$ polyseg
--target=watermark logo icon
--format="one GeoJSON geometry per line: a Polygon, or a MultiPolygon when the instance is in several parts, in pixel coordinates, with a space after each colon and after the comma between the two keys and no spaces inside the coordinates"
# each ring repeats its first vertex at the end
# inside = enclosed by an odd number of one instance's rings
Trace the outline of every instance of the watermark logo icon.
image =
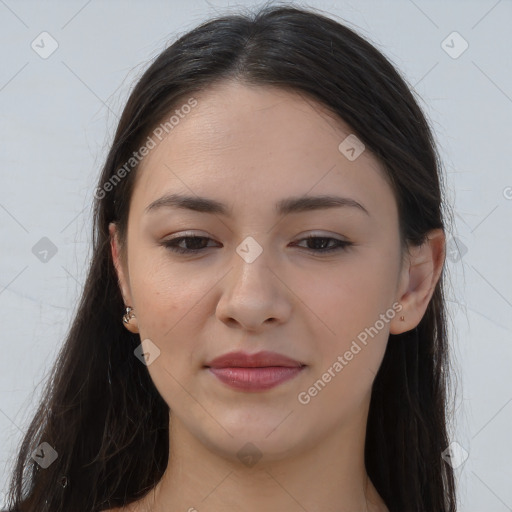
{"type": "Polygon", "coordinates": [[[251,467],[255,465],[262,457],[262,452],[252,443],[248,442],[236,453],[240,461],[246,466],[251,467]]]}
{"type": "Polygon", "coordinates": [[[468,42],[464,39],[460,33],[456,31],[452,31],[441,43],[441,48],[453,59],[457,59],[466,51],[469,46],[468,42]]]}
{"type": "Polygon", "coordinates": [[[53,243],[49,238],[43,236],[32,248],[32,252],[41,262],[46,263],[52,259],[58,251],[57,247],[53,243]]]}
{"type": "Polygon", "coordinates": [[[441,453],[443,460],[455,469],[461,466],[468,458],[469,454],[460,444],[454,441],[441,453]]]}
{"type": "Polygon", "coordinates": [[[150,339],[145,339],[134,351],[135,356],[144,364],[148,366],[154,362],[160,355],[161,352],[157,345],[153,343],[150,339]]]}
{"type": "Polygon", "coordinates": [[[44,469],[48,468],[58,457],[58,453],[54,450],[52,446],[46,442],[42,442],[33,452],[31,458],[36,462],[44,469]]]}
{"type": "Polygon", "coordinates": [[[247,236],[239,245],[236,249],[236,251],[247,263],[251,263],[255,261],[258,256],[263,252],[263,249],[253,237],[247,236]]]}
{"type": "Polygon", "coordinates": [[[59,46],[58,42],[47,31],[43,31],[33,40],[31,44],[31,48],[43,59],[47,59],[56,51],[59,46]]]}
{"type": "Polygon", "coordinates": [[[350,134],[339,144],[338,149],[349,161],[353,161],[357,159],[365,150],[365,146],[362,141],[359,140],[356,135],[350,134]]]}
{"type": "Polygon", "coordinates": [[[455,237],[450,239],[446,245],[446,257],[455,264],[462,259],[464,255],[468,252],[468,248],[457,238],[455,237]]]}

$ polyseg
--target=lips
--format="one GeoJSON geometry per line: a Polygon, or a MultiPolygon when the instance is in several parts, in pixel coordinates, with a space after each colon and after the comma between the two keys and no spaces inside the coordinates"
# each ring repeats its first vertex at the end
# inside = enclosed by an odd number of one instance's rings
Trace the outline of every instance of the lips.
{"type": "Polygon", "coordinates": [[[249,354],[242,352],[232,352],[213,359],[204,366],[223,383],[237,390],[250,391],[262,391],[270,389],[298,375],[306,366],[300,362],[278,353],[265,351],[254,354],[249,354]]]}
{"type": "Polygon", "coordinates": [[[238,352],[231,352],[218,357],[207,363],[205,366],[213,368],[240,367],[250,368],[265,367],[287,367],[291,368],[303,366],[303,364],[286,356],[276,353],[277,352],[264,351],[253,354],[249,354],[240,351],[238,352]]]}

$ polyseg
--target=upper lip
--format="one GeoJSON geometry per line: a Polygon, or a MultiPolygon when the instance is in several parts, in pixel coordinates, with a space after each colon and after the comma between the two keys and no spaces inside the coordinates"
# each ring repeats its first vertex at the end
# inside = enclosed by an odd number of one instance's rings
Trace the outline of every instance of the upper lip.
{"type": "Polygon", "coordinates": [[[283,367],[296,367],[305,366],[302,363],[293,359],[278,353],[269,351],[263,351],[252,354],[240,351],[232,352],[217,357],[205,364],[206,367],[218,368],[237,367],[274,367],[278,366],[283,367]]]}

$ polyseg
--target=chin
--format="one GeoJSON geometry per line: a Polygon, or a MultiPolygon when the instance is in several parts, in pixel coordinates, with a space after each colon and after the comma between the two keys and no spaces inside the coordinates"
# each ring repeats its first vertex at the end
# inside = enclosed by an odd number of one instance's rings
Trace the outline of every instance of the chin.
{"type": "Polygon", "coordinates": [[[251,468],[251,464],[277,461],[300,452],[304,447],[304,436],[297,430],[295,425],[286,421],[279,425],[283,418],[281,417],[278,422],[261,422],[256,425],[249,423],[230,424],[226,429],[232,436],[228,435],[223,429],[220,438],[213,438],[207,434],[203,440],[211,450],[218,453],[225,458],[237,463],[241,462],[251,468]]]}

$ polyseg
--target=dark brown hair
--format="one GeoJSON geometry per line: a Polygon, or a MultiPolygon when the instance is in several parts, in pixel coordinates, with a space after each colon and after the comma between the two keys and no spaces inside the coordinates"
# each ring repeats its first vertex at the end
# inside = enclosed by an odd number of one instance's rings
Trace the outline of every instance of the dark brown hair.
{"type": "MultiPolygon", "coordinates": [[[[383,163],[398,204],[402,244],[422,244],[429,229],[444,228],[441,165],[432,132],[407,83],[383,54],[373,45],[345,25],[311,9],[267,5],[255,13],[222,16],[203,23],[166,48],[147,69],[134,88],[123,111],[99,181],[94,208],[93,254],[76,316],[46,384],[41,403],[22,442],[12,476],[8,507],[15,512],[95,512],[139,500],[159,481],[168,463],[169,408],[154,386],[146,367],[133,354],[141,338],[126,331],[120,320],[125,309],[110,251],[108,225],[116,220],[123,243],[137,165],[105,193],[105,186],[145,141],[149,134],[181,101],[226,79],[257,85],[271,85],[294,91],[323,105],[349,125],[360,140],[383,163]],[[41,442],[47,442],[58,452],[58,458],[44,470],[30,456],[41,442]]],[[[426,312],[416,329],[400,335],[390,335],[386,353],[373,385],[366,436],[365,461],[368,474],[391,512],[455,512],[456,504],[453,469],[440,456],[449,444],[447,430],[448,378],[450,374],[443,281],[444,269],[426,312]]]]}

